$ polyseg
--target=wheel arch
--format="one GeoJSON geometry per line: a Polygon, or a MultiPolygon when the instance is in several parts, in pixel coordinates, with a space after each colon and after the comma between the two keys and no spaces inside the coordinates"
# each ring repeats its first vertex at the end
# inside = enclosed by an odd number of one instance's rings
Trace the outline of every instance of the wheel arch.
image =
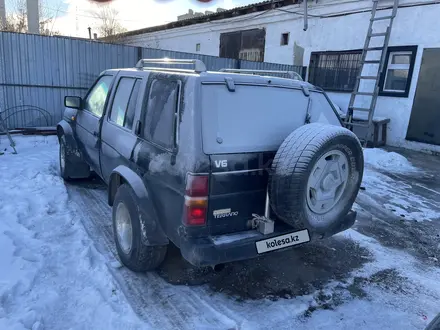
{"type": "Polygon", "coordinates": [[[73,130],[69,123],[64,120],[63,120],[58,123],[56,128],[58,140],[60,140],[63,135],[65,136],[66,142],[72,149],[77,149],[77,145],[76,141],[74,137],[73,130]]]}
{"type": "Polygon", "coordinates": [[[148,199],[149,195],[146,187],[139,175],[131,169],[123,165],[121,165],[114,169],[110,176],[108,188],[108,205],[113,206],[114,199],[118,188],[122,184],[126,183],[132,188],[136,195],[138,199],[142,200],[144,199],[148,199]]]}
{"type": "Polygon", "coordinates": [[[110,176],[108,187],[108,205],[113,206],[117,190],[122,184],[126,184],[130,186],[136,196],[140,211],[143,216],[140,217],[140,221],[143,222],[142,229],[147,228],[150,230],[142,230],[143,238],[145,239],[145,243],[149,245],[164,245],[170,243],[159,221],[154,203],[151,198],[151,194],[147,187],[140,176],[130,168],[124,165],[121,165],[115,168],[110,176]]]}

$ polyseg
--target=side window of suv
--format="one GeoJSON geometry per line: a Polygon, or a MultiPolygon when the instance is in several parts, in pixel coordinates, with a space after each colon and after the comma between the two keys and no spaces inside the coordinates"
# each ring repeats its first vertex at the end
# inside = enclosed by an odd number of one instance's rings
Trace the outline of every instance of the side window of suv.
{"type": "Polygon", "coordinates": [[[133,125],[136,108],[137,98],[138,100],[139,91],[141,83],[141,79],[136,79],[136,82],[133,89],[128,106],[127,113],[125,117],[124,123],[124,127],[131,129],[133,125]]]}
{"type": "Polygon", "coordinates": [[[84,109],[91,112],[96,116],[101,117],[103,113],[105,104],[109,90],[109,88],[113,78],[112,76],[102,76],[97,82],[86,98],[85,103],[84,109]]]}
{"type": "Polygon", "coordinates": [[[175,147],[175,124],[178,105],[179,91],[180,86],[178,82],[164,79],[157,79],[152,82],[149,94],[145,121],[144,138],[160,145],[166,148],[171,148],[175,147]]]}
{"type": "Polygon", "coordinates": [[[110,117],[109,117],[111,121],[122,127],[125,127],[131,130],[133,121],[135,108],[137,99],[140,81],[133,78],[120,78],[115,94],[111,110],[110,117]]]}

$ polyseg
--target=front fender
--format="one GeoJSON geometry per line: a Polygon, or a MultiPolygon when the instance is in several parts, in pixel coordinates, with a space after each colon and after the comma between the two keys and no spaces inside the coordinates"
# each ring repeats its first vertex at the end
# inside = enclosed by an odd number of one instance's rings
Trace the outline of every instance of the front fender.
{"type": "Polygon", "coordinates": [[[108,202],[110,206],[113,206],[114,197],[119,186],[124,183],[128,184],[132,189],[136,197],[136,201],[138,208],[142,238],[144,245],[165,245],[169,243],[169,241],[164,231],[158,218],[155,206],[152,199],[152,195],[148,188],[144,183],[141,177],[131,169],[123,165],[121,165],[114,169],[110,177],[109,186],[108,202]]]}
{"type": "Polygon", "coordinates": [[[74,136],[73,130],[71,126],[67,121],[63,119],[57,125],[57,135],[59,140],[63,134],[64,135],[69,148],[76,150],[78,149],[78,146],[74,136]]]}

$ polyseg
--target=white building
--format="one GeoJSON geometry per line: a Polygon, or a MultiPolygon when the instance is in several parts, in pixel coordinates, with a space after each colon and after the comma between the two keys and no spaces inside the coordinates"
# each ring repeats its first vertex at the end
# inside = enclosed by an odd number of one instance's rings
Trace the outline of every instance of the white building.
{"type": "MultiPolygon", "coordinates": [[[[361,50],[364,44],[371,14],[372,0],[309,0],[309,10],[308,29],[304,32],[303,5],[296,0],[275,0],[168,24],[127,33],[122,40],[125,44],[210,55],[305,66],[309,67],[308,81],[324,88],[335,103],[343,109],[347,109],[359,65],[361,50]]],[[[440,152],[440,0],[401,0],[391,34],[388,52],[389,56],[382,76],[381,91],[377,103],[375,115],[390,118],[386,140],[389,145],[440,152]]],[[[388,0],[379,0],[380,8],[390,7],[394,1],[388,0]]],[[[388,15],[391,11],[383,9],[378,14],[388,15]]],[[[388,25],[388,21],[383,20],[383,30],[388,25]]],[[[376,31],[381,27],[379,22],[376,31]]]]}

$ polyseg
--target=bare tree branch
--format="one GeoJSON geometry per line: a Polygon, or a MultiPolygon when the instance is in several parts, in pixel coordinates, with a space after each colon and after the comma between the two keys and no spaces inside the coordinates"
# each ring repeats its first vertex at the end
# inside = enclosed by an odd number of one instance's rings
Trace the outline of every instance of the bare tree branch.
{"type": "Polygon", "coordinates": [[[96,27],[99,33],[99,38],[105,38],[109,42],[117,42],[118,36],[119,34],[127,31],[118,20],[119,12],[114,8],[108,5],[100,5],[97,11],[93,12],[93,15],[100,21],[96,27]]]}
{"type": "Polygon", "coordinates": [[[54,31],[54,25],[60,11],[62,3],[60,1],[58,4],[56,9],[51,9],[47,7],[46,8],[45,1],[40,0],[39,7],[39,14],[40,20],[39,24],[40,28],[40,34],[49,36],[52,35],[59,35],[59,31],[54,31]]]}
{"type": "Polygon", "coordinates": [[[8,4],[7,8],[12,9],[12,13],[8,13],[6,16],[6,22],[2,28],[2,29],[6,31],[17,32],[25,32],[27,31],[26,0],[8,0],[8,4]]]}
{"type": "MultiPolygon", "coordinates": [[[[27,23],[27,11],[26,0],[8,0],[8,7],[10,12],[6,18],[6,23],[0,27],[0,30],[13,32],[17,32],[26,33],[28,28],[27,23]]],[[[53,25],[58,15],[58,10],[60,9],[61,3],[58,4],[58,8],[55,12],[49,9],[45,5],[44,1],[40,0],[39,4],[40,30],[40,34],[47,35],[56,35],[60,33],[53,31],[53,25]]]]}

